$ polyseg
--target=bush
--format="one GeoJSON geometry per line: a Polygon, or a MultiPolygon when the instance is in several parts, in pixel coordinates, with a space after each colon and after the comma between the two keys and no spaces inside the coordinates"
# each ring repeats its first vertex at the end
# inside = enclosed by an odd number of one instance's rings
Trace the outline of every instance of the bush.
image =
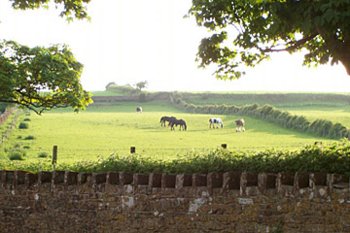
{"type": "Polygon", "coordinates": [[[39,152],[38,155],[39,158],[47,158],[48,157],[48,153],[46,152],[39,152]]]}
{"type": "Polygon", "coordinates": [[[269,150],[257,152],[233,152],[226,150],[219,149],[203,152],[197,152],[193,151],[183,156],[179,156],[177,159],[168,161],[157,160],[136,155],[132,157],[128,156],[112,155],[106,158],[100,158],[98,162],[88,161],[77,163],[73,165],[75,171],[82,172],[106,172],[110,171],[147,173],[152,172],[162,172],[175,174],[178,173],[197,173],[220,172],[238,171],[255,172],[323,172],[350,175],[350,143],[346,140],[328,146],[310,145],[305,147],[298,151],[274,150],[269,150]]]}
{"type": "Polygon", "coordinates": [[[8,158],[11,160],[24,160],[25,152],[20,150],[13,150],[8,153],[8,158]]]}
{"type": "Polygon", "coordinates": [[[29,126],[28,123],[24,122],[21,122],[19,125],[19,129],[28,129],[29,126]]]}
{"type": "Polygon", "coordinates": [[[22,147],[24,148],[22,149],[30,149],[30,146],[26,145],[22,147]]]}
{"type": "Polygon", "coordinates": [[[31,119],[29,118],[24,118],[23,122],[24,121],[31,121],[31,119]]]}

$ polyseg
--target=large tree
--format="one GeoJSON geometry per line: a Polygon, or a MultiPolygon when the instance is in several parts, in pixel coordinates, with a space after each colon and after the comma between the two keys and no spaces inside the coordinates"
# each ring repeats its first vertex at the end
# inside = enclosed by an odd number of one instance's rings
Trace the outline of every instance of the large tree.
{"type": "MultiPolygon", "coordinates": [[[[39,114],[46,110],[61,107],[71,107],[76,110],[83,109],[92,102],[90,94],[82,88],[80,81],[83,65],[76,60],[68,46],[64,45],[53,45],[47,48],[39,46],[32,48],[10,41],[2,40],[0,44],[0,102],[13,103],[29,108],[39,114]]],[[[61,10],[60,15],[68,20],[89,18],[86,12],[86,4],[91,0],[56,0],[52,3],[61,10]]],[[[50,6],[50,0],[10,0],[14,8],[24,10],[50,6]]]]}
{"type": "Polygon", "coordinates": [[[239,78],[244,72],[244,67],[249,66],[253,67],[269,57],[271,53],[283,51],[293,53],[301,50],[305,50],[304,65],[333,64],[342,63],[350,76],[350,0],[232,0],[192,0],[192,6],[188,13],[195,17],[198,24],[209,29],[210,36],[201,40],[197,57],[201,66],[205,67],[213,63],[218,65],[216,76],[222,79],[232,79],[239,78]]]}

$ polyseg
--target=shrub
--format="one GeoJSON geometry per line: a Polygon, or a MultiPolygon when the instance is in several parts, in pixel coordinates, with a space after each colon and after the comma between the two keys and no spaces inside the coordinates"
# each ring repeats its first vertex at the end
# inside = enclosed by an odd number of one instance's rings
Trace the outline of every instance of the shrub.
{"type": "Polygon", "coordinates": [[[22,149],[30,149],[30,146],[26,145],[22,147],[24,148],[22,149]]]}
{"type": "Polygon", "coordinates": [[[21,150],[13,150],[8,153],[8,158],[11,160],[24,160],[25,152],[21,150]]]}
{"type": "Polygon", "coordinates": [[[48,153],[46,152],[39,152],[38,155],[39,158],[47,158],[48,157],[48,153]]]}
{"type": "Polygon", "coordinates": [[[19,129],[28,129],[29,126],[28,123],[24,122],[21,122],[19,125],[19,129]]]}
{"type": "Polygon", "coordinates": [[[31,119],[29,118],[24,118],[23,122],[24,121],[31,121],[31,119]]]}

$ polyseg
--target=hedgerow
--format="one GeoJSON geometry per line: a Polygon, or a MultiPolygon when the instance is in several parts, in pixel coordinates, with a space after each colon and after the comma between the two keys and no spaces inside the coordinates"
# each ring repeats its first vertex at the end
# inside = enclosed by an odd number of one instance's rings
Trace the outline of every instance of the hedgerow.
{"type": "MultiPolygon", "coordinates": [[[[350,177],[350,144],[346,139],[339,142],[328,145],[323,145],[319,143],[312,145],[308,145],[301,149],[296,151],[278,150],[273,149],[259,152],[243,152],[231,151],[224,149],[217,149],[205,152],[198,152],[192,151],[184,155],[172,160],[162,160],[146,157],[139,154],[125,155],[112,154],[106,158],[99,158],[98,161],[87,161],[77,162],[73,164],[62,164],[58,163],[56,169],[80,172],[119,172],[142,173],[168,173],[172,174],[187,173],[197,173],[220,172],[236,171],[255,172],[322,172],[342,174],[350,177]]],[[[15,169],[36,172],[43,170],[49,171],[52,170],[49,160],[33,163],[25,163],[18,161],[8,161],[0,160],[0,169],[14,170],[15,169]]]]}
{"type": "Polygon", "coordinates": [[[349,138],[350,134],[350,130],[341,124],[339,123],[334,123],[328,120],[320,119],[310,122],[303,116],[293,115],[286,111],[282,111],[273,107],[274,106],[266,105],[260,106],[256,104],[239,106],[231,105],[232,106],[224,105],[199,105],[189,104],[184,101],[179,93],[174,93],[170,98],[170,102],[177,107],[191,113],[220,114],[234,114],[250,116],[268,121],[279,125],[286,128],[312,134],[317,136],[335,139],[349,138]]]}

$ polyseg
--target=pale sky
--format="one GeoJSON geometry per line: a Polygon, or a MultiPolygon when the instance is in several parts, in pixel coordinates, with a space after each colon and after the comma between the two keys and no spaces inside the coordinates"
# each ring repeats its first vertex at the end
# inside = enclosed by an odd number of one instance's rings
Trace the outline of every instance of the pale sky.
{"type": "Polygon", "coordinates": [[[183,18],[190,7],[192,0],[93,0],[88,7],[88,11],[92,19],[90,22],[76,20],[70,23],[59,17],[55,9],[16,11],[11,8],[9,0],[1,0],[0,5],[0,39],[15,40],[22,44],[32,46],[40,45],[45,46],[60,43],[68,44],[79,61],[85,65],[81,81],[85,89],[92,91],[97,90],[103,90],[107,83],[112,82],[123,85],[128,84],[132,85],[140,81],[147,80],[149,84],[147,90],[170,91],[176,90],[181,91],[283,91],[350,92],[350,79],[342,65],[334,66],[320,66],[316,68],[302,67],[302,55],[277,54],[269,61],[264,62],[256,67],[247,70],[247,75],[238,80],[232,81],[221,81],[212,76],[213,69],[200,69],[195,61],[195,55],[200,41],[206,34],[206,29],[197,27],[194,18],[183,18]]]}

